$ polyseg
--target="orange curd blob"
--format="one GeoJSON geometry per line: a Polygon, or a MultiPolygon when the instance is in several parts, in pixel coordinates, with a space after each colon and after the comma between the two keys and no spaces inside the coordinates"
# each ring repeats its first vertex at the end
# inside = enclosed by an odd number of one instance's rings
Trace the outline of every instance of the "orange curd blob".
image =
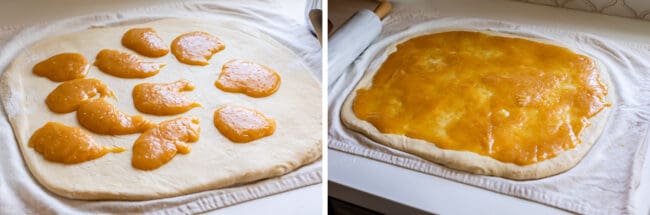
{"type": "Polygon", "coordinates": [[[370,123],[383,133],[404,135],[408,137],[427,141],[443,149],[467,151],[494,158],[499,161],[523,166],[553,158],[563,151],[571,149],[581,143],[580,134],[590,124],[589,119],[610,105],[605,99],[607,88],[600,80],[599,70],[590,58],[565,48],[524,39],[489,35],[480,32],[454,31],[418,36],[397,45],[397,50],[388,56],[376,73],[369,88],[359,89],[353,102],[353,111],[357,117],[370,123]]]}
{"type": "Polygon", "coordinates": [[[68,113],[74,111],[84,102],[94,98],[99,95],[100,98],[109,97],[115,98],[114,92],[103,83],[97,79],[90,79],[76,79],[64,82],[59,85],[48,95],[45,102],[50,110],[56,113],[68,113]]]}
{"type": "Polygon", "coordinates": [[[208,62],[214,54],[225,49],[225,46],[223,42],[217,38],[207,33],[196,31],[197,32],[192,32],[181,35],[174,39],[171,45],[171,50],[175,57],[182,63],[190,65],[198,65],[203,66],[208,65],[208,62]]]}
{"type": "Polygon", "coordinates": [[[95,142],[93,138],[86,132],[80,128],[68,126],[57,122],[48,122],[42,127],[35,131],[29,141],[29,146],[42,155],[47,160],[60,163],[69,164],[75,164],[95,159],[101,157],[110,152],[117,153],[125,151],[125,148],[113,147],[105,147],[95,142]]]}
{"type": "Polygon", "coordinates": [[[66,81],[76,79],[83,78],[88,74],[89,64],[84,56],[78,53],[62,53],[53,56],[45,60],[40,62],[33,67],[33,73],[39,76],[45,77],[53,81],[58,82],[66,81]]]}
{"type": "Polygon", "coordinates": [[[280,85],[281,80],[279,74],[272,69],[262,65],[253,62],[241,60],[230,60],[223,65],[222,70],[215,84],[216,87],[226,92],[243,93],[252,97],[265,97],[270,95],[277,91],[280,85]]]}
{"type": "Polygon", "coordinates": [[[276,126],[275,120],[267,117],[263,114],[253,109],[230,105],[224,105],[216,110],[214,114],[214,123],[219,132],[232,141],[238,143],[244,143],[256,140],[273,134],[276,126]]]}
{"type": "Polygon", "coordinates": [[[191,149],[189,143],[198,141],[200,133],[199,119],[195,117],[189,117],[186,116],[162,122],[155,127],[147,130],[135,141],[133,148],[132,167],[143,170],[155,170],[171,160],[177,153],[188,154],[191,149]]]}
{"type": "Polygon", "coordinates": [[[161,57],[166,55],[169,51],[169,50],[162,40],[152,28],[134,28],[127,31],[123,36],[121,42],[123,46],[128,48],[144,56],[151,57],[161,57]]]}
{"type": "Polygon", "coordinates": [[[135,106],[140,112],[156,115],[172,115],[186,112],[195,107],[202,107],[199,103],[189,100],[186,96],[182,94],[182,91],[192,91],[195,87],[190,81],[183,79],[178,81],[170,83],[144,83],[136,85],[133,90],[132,94],[135,106]]]}
{"type": "Polygon", "coordinates": [[[87,129],[98,134],[113,135],[123,135],[143,132],[147,129],[156,125],[140,116],[130,116],[125,114],[116,108],[114,105],[103,99],[96,99],[84,103],[80,105],[77,111],[77,119],[80,124],[87,129]]]}
{"type": "Polygon", "coordinates": [[[153,76],[159,73],[160,69],[166,65],[164,63],[144,62],[138,56],[124,52],[121,52],[116,50],[104,49],[99,52],[96,58],[94,65],[98,67],[101,71],[114,76],[122,78],[145,78],[153,76]]]}

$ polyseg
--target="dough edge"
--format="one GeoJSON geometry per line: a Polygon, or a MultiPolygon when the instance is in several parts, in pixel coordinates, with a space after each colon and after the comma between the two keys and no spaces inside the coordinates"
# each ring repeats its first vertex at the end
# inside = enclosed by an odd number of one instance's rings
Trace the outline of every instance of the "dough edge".
{"type": "Polygon", "coordinates": [[[383,54],[371,61],[363,76],[347,97],[342,106],[340,115],[342,123],[349,128],[360,133],[378,143],[415,155],[424,159],[450,168],[475,174],[500,177],[517,180],[527,180],[540,179],[556,175],[565,172],[577,165],[585,156],[600,136],[603,131],[614,106],[613,89],[609,75],[599,61],[591,56],[554,42],[542,39],[532,38],[505,33],[490,31],[461,28],[443,28],[409,36],[387,46],[383,54]],[[370,87],[376,73],[388,55],[395,51],[397,45],[415,37],[430,34],[440,33],[450,31],[469,31],[478,32],[490,35],[524,39],[562,47],[591,58],[596,64],[602,82],[607,86],[608,92],[605,99],[611,105],[590,119],[591,125],[585,128],[580,136],[582,143],[573,148],[562,152],[556,157],[532,164],[521,166],[511,163],[505,163],[488,156],[484,156],[473,152],[443,149],[428,141],[412,138],[402,135],[382,133],[369,122],[357,118],[352,109],[352,104],[356,96],[356,90],[370,87]]]}

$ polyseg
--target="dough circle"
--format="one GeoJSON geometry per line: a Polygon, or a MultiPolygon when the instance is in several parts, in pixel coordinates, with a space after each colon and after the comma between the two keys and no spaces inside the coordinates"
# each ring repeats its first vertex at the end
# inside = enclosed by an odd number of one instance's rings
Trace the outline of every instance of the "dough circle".
{"type": "MultiPolygon", "coordinates": [[[[574,52],[588,56],[596,62],[600,75],[601,80],[608,88],[608,93],[605,100],[613,106],[606,108],[594,117],[590,118],[591,125],[585,128],[580,136],[582,143],[572,149],[562,152],[556,157],[532,164],[523,166],[499,161],[490,157],[471,152],[454,150],[442,149],[431,143],[424,140],[411,138],[404,135],[382,133],[369,122],[357,118],[352,109],[352,104],[356,96],[356,90],[364,88],[370,88],[372,80],[382,63],[386,60],[387,56],[396,51],[396,45],[423,34],[412,36],[390,44],[382,54],[371,62],[366,72],[357,85],[348,96],[341,107],[341,119],[343,124],[381,144],[418,156],[426,160],[433,162],[455,169],[477,174],[495,176],[518,180],[538,179],[559,174],[572,168],[584,157],[603,131],[609,115],[614,104],[612,98],[614,90],[608,75],[603,66],[595,58],[572,49],[574,52]]],[[[549,41],[490,31],[481,31],[469,29],[438,29],[425,34],[431,34],[456,30],[480,32],[491,35],[524,39],[558,46],[562,45],[549,41]]]]}
{"type": "Polygon", "coordinates": [[[98,199],[143,200],[175,196],[240,184],[282,175],[319,159],[321,155],[321,94],[320,85],[297,55],[288,48],[256,29],[239,23],[210,20],[182,19],[165,19],[147,23],[105,28],[95,28],[45,39],[32,45],[17,56],[2,77],[2,83],[8,91],[3,92],[4,103],[25,163],[39,183],[52,192],[73,199],[98,199]],[[131,146],[140,134],[113,136],[90,133],[100,145],[126,147],[126,152],[108,154],[101,158],[75,165],[67,165],[46,161],[43,157],[28,146],[28,140],[35,131],[49,121],[61,122],[67,125],[80,127],[74,113],[58,114],[49,111],[44,101],[46,97],[59,83],[32,74],[31,69],[38,62],[61,52],[79,52],[92,62],[99,51],[106,48],[137,54],[121,45],[120,38],[130,28],[153,27],[168,46],[178,35],[194,31],[208,32],[224,41],[227,48],[213,56],[208,66],[192,66],[180,63],[171,53],[159,58],[141,57],[147,61],[168,63],[158,75],[143,79],[122,79],[99,71],[97,67],[91,67],[87,78],[98,78],[114,91],[119,100],[108,100],[125,113],[131,115],[142,115],[156,123],[182,116],[195,116],[200,118],[201,133],[199,141],[192,144],[192,152],[185,155],[179,154],[168,163],[160,168],[152,171],[140,171],[131,166],[131,146]],[[214,86],[222,65],[230,59],[245,59],[269,66],[277,71],[283,80],[279,90],[272,95],[264,98],[252,98],[243,94],[223,92],[214,86]],[[134,86],[140,83],[164,83],[176,81],[183,78],[192,81],[196,86],[196,90],[184,93],[189,98],[202,104],[203,108],[195,108],[185,113],[172,116],[155,116],[138,112],[134,107],[131,92],[134,86]],[[246,144],[235,144],[220,134],[213,124],[213,112],[223,104],[233,104],[255,109],[276,120],[277,126],[275,134],[246,144]]]}

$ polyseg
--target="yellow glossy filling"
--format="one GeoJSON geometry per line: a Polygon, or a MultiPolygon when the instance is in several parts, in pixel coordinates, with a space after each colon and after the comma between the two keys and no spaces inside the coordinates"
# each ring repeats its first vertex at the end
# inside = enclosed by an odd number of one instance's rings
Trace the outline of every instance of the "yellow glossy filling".
{"type": "Polygon", "coordinates": [[[45,60],[40,62],[33,67],[33,73],[39,76],[46,77],[53,81],[59,82],[71,80],[80,78],[84,78],[88,72],[89,64],[83,55],[76,53],[62,53],[53,56],[45,60]]]}
{"type": "Polygon", "coordinates": [[[214,54],[225,49],[225,46],[223,42],[217,38],[207,33],[196,31],[197,32],[192,32],[181,35],[171,42],[171,50],[175,57],[181,62],[190,65],[199,65],[203,66],[208,64],[208,62],[214,54]]]}
{"type": "Polygon", "coordinates": [[[80,128],[68,126],[60,123],[52,122],[48,122],[42,127],[35,131],[29,141],[29,146],[42,155],[47,160],[60,163],[69,164],[79,163],[95,159],[101,157],[107,153],[112,152],[116,153],[125,151],[125,148],[113,147],[105,147],[95,142],[93,138],[86,132],[80,128]]]}
{"type": "Polygon", "coordinates": [[[96,58],[94,65],[104,72],[117,77],[126,78],[145,78],[153,76],[159,73],[160,69],[166,65],[164,63],[146,62],[142,61],[138,56],[128,53],[115,50],[105,49],[99,52],[96,58]]]}
{"type": "Polygon", "coordinates": [[[527,165],[555,157],[561,152],[572,148],[581,143],[580,134],[589,124],[589,119],[609,105],[605,100],[608,88],[600,81],[599,72],[591,59],[561,47],[518,38],[494,36],[476,32],[454,31],[420,36],[399,44],[396,51],[388,56],[375,75],[369,88],[359,89],[353,102],[353,111],[358,118],[368,121],[383,133],[398,134],[427,141],[443,149],[468,151],[491,157],[502,162],[527,165]]]}
{"type": "Polygon", "coordinates": [[[80,105],[77,111],[77,120],[81,125],[91,131],[99,134],[114,135],[123,135],[143,132],[149,128],[155,126],[155,124],[145,119],[141,116],[129,116],[117,109],[114,105],[103,99],[96,99],[84,103],[80,105]]]}
{"type": "Polygon", "coordinates": [[[192,91],[195,87],[190,81],[183,79],[178,81],[169,83],[143,83],[135,86],[132,93],[135,106],[140,112],[157,115],[172,115],[186,112],[193,108],[202,106],[200,104],[189,99],[181,93],[184,91],[192,91]]]}
{"type": "Polygon", "coordinates": [[[273,134],[275,130],[276,124],[274,120],[253,109],[229,105],[224,105],[215,111],[214,118],[214,123],[219,132],[233,142],[244,143],[259,139],[273,134]]]}
{"type": "Polygon", "coordinates": [[[56,113],[66,113],[74,111],[83,103],[98,96],[101,98],[107,97],[115,97],[113,91],[104,84],[104,83],[97,79],[89,78],[91,79],[76,79],[64,82],[57,86],[46,98],[46,104],[50,110],[56,113]]]}
{"type": "Polygon", "coordinates": [[[215,86],[224,91],[228,92],[243,93],[252,97],[266,97],[276,92],[280,84],[280,75],[272,69],[262,65],[253,62],[241,60],[230,60],[223,65],[222,70],[215,84],[215,86]]]}
{"type": "Polygon", "coordinates": [[[161,57],[167,54],[169,50],[162,40],[152,28],[135,28],[127,31],[123,36],[121,41],[122,45],[144,56],[151,57],[161,57]]]}
{"type": "Polygon", "coordinates": [[[199,119],[195,117],[181,117],[175,119],[162,122],[157,126],[147,130],[134,142],[133,149],[132,166],[138,169],[145,170],[152,170],[160,167],[168,162],[178,153],[185,154],[189,153],[191,149],[189,143],[198,141],[200,133],[199,119]]]}

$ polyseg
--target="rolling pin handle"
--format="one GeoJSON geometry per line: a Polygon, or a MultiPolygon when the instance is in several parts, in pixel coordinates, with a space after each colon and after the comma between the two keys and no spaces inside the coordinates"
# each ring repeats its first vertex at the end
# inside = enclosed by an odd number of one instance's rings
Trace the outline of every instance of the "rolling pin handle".
{"type": "Polygon", "coordinates": [[[390,2],[386,1],[382,1],[375,9],[374,12],[380,20],[382,19],[389,14],[392,9],[392,5],[390,2]]]}

